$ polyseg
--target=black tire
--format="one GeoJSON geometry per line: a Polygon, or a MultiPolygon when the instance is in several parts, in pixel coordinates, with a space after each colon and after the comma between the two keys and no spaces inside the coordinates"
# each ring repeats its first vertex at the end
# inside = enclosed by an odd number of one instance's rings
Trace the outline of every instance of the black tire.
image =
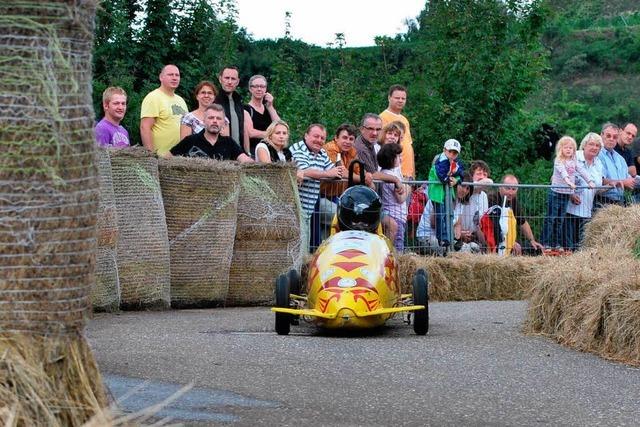
{"type": "Polygon", "coordinates": [[[413,280],[413,305],[424,305],[425,309],[412,312],[414,315],[413,327],[414,331],[417,335],[424,335],[428,332],[429,324],[429,311],[428,304],[429,300],[428,291],[428,280],[426,272],[421,269],[415,272],[413,280]]]}
{"type": "Polygon", "coordinates": [[[297,295],[301,295],[302,290],[301,287],[301,277],[299,272],[294,269],[290,269],[287,275],[289,281],[290,293],[297,295]]]}
{"type": "MultiPolygon", "coordinates": [[[[275,296],[276,302],[276,307],[283,308],[290,308],[290,284],[287,275],[281,274],[276,280],[275,296]]],[[[292,315],[287,313],[281,313],[275,312],[275,329],[278,335],[288,335],[290,331],[290,327],[292,315]]]]}

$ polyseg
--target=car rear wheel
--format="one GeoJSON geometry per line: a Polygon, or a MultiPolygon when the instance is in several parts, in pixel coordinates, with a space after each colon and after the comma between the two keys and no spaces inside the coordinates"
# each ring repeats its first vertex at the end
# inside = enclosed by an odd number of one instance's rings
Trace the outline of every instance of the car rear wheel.
{"type": "Polygon", "coordinates": [[[414,332],[418,335],[424,335],[428,332],[429,322],[429,311],[428,304],[429,300],[428,293],[428,280],[426,272],[422,269],[419,269],[415,274],[413,280],[413,301],[414,305],[424,305],[425,309],[414,311],[414,320],[413,324],[414,332]]]}
{"type": "MultiPolygon", "coordinates": [[[[280,274],[276,280],[275,296],[276,302],[276,307],[281,308],[290,308],[290,285],[288,275],[280,274]]],[[[278,335],[289,335],[291,320],[292,315],[287,313],[283,313],[275,312],[275,329],[278,335]]]]}

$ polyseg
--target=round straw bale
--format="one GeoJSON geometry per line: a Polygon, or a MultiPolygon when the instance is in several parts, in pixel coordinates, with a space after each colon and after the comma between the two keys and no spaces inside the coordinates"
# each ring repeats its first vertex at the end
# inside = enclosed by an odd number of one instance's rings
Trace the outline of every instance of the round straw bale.
{"type": "Polygon", "coordinates": [[[91,300],[94,311],[104,311],[108,312],[117,311],[120,305],[120,291],[117,264],[116,263],[116,250],[108,247],[100,247],[97,249],[96,264],[96,282],[91,291],[91,300]]]}
{"type": "Polygon", "coordinates": [[[94,280],[98,197],[98,181],[96,177],[93,129],[94,115],[90,90],[94,22],[96,1],[71,2],[65,1],[8,0],[0,2],[0,74],[2,81],[0,92],[0,194],[0,352],[2,359],[0,374],[0,403],[2,424],[25,426],[77,426],[86,424],[107,400],[93,357],[82,332],[90,312],[90,290],[94,280]]]}
{"type": "Polygon", "coordinates": [[[98,247],[103,247],[116,248],[118,228],[117,227],[116,206],[111,169],[111,163],[108,150],[98,148],[96,151],[96,156],[100,194],[98,206],[98,218],[97,222],[98,238],[98,247]]]}
{"type": "Polygon", "coordinates": [[[585,307],[578,308],[577,303],[581,301],[596,288],[617,276],[624,270],[620,267],[634,262],[627,250],[620,248],[613,248],[609,247],[580,251],[570,256],[551,259],[546,268],[537,270],[533,284],[528,294],[529,306],[524,330],[530,333],[539,333],[552,336],[562,342],[566,342],[575,332],[575,322],[579,322],[585,313],[585,307]]]}
{"type": "Polygon", "coordinates": [[[268,305],[274,302],[275,281],[278,275],[287,271],[291,268],[300,268],[302,257],[300,239],[295,240],[235,240],[233,259],[231,266],[229,281],[229,293],[227,299],[227,305],[268,305]]]}
{"type": "Polygon", "coordinates": [[[241,190],[238,205],[238,221],[236,233],[236,240],[279,240],[296,239],[300,237],[300,204],[296,180],[296,167],[290,163],[273,163],[271,164],[256,164],[242,165],[241,190]]]}
{"type": "Polygon", "coordinates": [[[592,219],[585,225],[584,248],[597,248],[606,246],[613,247],[619,247],[631,251],[636,247],[637,242],[640,237],[640,205],[635,204],[629,207],[624,207],[611,205],[597,211],[592,219]]]}
{"type": "Polygon", "coordinates": [[[635,282],[630,284],[626,283],[619,287],[617,292],[608,296],[603,305],[607,308],[606,315],[603,320],[604,334],[602,353],[605,357],[640,367],[640,283],[636,275],[635,282]]]}
{"type": "Polygon", "coordinates": [[[201,159],[176,157],[168,160],[160,159],[160,180],[165,208],[171,259],[171,303],[173,307],[215,306],[224,303],[227,296],[229,285],[229,272],[233,255],[234,237],[236,230],[240,169],[235,163],[201,159]]]}
{"type": "Polygon", "coordinates": [[[110,150],[113,182],[116,203],[119,235],[117,249],[117,262],[119,274],[121,295],[121,309],[155,308],[168,308],[170,303],[170,262],[168,237],[163,204],[159,182],[157,159],[143,148],[135,147],[127,149],[110,150]]]}

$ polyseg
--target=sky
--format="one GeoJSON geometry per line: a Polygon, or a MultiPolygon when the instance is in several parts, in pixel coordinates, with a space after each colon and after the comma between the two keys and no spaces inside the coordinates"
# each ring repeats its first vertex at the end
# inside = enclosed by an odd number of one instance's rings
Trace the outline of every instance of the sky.
{"type": "Polygon", "coordinates": [[[374,46],[374,36],[382,35],[393,36],[406,31],[404,20],[416,18],[424,7],[426,0],[398,0],[387,2],[381,2],[362,0],[236,0],[239,14],[238,23],[250,33],[255,40],[264,39],[276,39],[284,36],[285,26],[285,11],[291,12],[291,35],[293,39],[300,39],[307,43],[323,47],[334,41],[336,33],[344,33],[347,47],[374,46]]]}

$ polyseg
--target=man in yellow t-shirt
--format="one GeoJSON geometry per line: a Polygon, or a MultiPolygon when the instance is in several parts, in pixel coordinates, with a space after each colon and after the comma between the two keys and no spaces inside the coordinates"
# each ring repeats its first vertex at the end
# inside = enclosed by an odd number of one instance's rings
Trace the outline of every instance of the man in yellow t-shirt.
{"type": "Polygon", "coordinates": [[[142,103],[141,112],[140,132],[143,146],[150,151],[155,152],[160,156],[166,155],[180,140],[180,119],[189,110],[183,98],[174,93],[180,82],[180,72],[176,66],[171,64],[163,67],[159,75],[160,87],[147,94],[142,103]]]}
{"type": "Polygon", "coordinates": [[[391,122],[395,121],[399,121],[405,125],[405,131],[403,137],[400,143],[403,149],[402,154],[401,172],[404,178],[411,180],[415,178],[415,167],[414,152],[413,148],[409,122],[405,116],[401,114],[406,103],[407,91],[405,87],[400,85],[393,85],[389,88],[388,95],[388,108],[379,115],[382,120],[382,125],[385,126],[391,122]]]}

